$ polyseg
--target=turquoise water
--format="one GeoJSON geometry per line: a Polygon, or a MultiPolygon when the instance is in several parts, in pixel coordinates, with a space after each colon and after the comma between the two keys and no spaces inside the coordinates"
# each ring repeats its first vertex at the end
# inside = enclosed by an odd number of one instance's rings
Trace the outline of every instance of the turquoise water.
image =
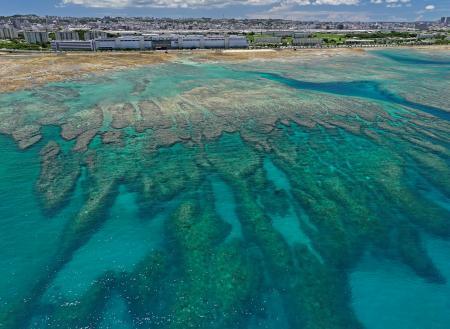
{"type": "Polygon", "coordinates": [[[0,95],[0,151],[0,327],[5,328],[283,328],[334,329],[449,328],[450,295],[450,108],[448,51],[378,50],[320,58],[299,57],[261,60],[205,62],[189,56],[178,61],[44,85],[30,90],[0,95]]]}
{"type": "Polygon", "coordinates": [[[380,88],[379,84],[369,81],[336,82],[331,82],[320,83],[301,81],[287,78],[273,74],[261,73],[262,77],[285,84],[290,87],[296,88],[302,90],[310,90],[346,96],[360,97],[392,103],[409,107],[438,117],[443,120],[450,121],[450,112],[430,106],[419,104],[406,100],[380,88]]]}

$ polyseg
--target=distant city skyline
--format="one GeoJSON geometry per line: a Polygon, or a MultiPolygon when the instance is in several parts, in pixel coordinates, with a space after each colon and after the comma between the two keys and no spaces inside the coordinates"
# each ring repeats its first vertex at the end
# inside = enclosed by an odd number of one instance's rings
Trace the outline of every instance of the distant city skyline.
{"type": "Polygon", "coordinates": [[[274,0],[126,0],[43,0],[39,1],[21,0],[16,1],[0,0],[0,15],[29,14],[67,16],[140,16],[186,18],[190,17],[233,18],[276,18],[298,20],[341,21],[405,21],[436,20],[443,16],[450,16],[450,1],[434,0],[284,0],[280,1],[274,0]]]}

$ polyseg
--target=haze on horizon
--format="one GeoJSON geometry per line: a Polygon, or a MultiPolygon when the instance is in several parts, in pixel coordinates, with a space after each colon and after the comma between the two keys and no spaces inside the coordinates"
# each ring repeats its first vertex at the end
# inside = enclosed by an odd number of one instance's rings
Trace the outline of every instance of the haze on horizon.
{"type": "Polygon", "coordinates": [[[276,18],[298,20],[340,21],[403,21],[436,20],[442,16],[450,16],[450,1],[436,0],[280,0],[142,0],[46,0],[38,1],[26,0],[18,1],[0,0],[1,15],[28,14],[68,16],[138,16],[183,18],[192,17],[233,18],[276,18]]]}

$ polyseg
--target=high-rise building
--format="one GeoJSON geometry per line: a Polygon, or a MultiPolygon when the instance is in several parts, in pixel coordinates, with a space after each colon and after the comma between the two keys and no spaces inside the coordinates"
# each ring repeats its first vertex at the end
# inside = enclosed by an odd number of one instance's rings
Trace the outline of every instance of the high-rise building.
{"type": "Polygon", "coordinates": [[[14,19],[13,22],[13,27],[19,29],[21,29],[22,25],[22,23],[20,19],[14,19]]]}
{"type": "Polygon", "coordinates": [[[15,28],[6,26],[2,27],[0,27],[0,39],[14,39],[18,38],[18,32],[15,28]]]}
{"type": "Polygon", "coordinates": [[[107,38],[107,33],[103,31],[93,30],[89,31],[85,31],[84,34],[84,40],[89,41],[87,40],[103,39],[107,38]]]}
{"type": "Polygon", "coordinates": [[[25,31],[24,34],[26,42],[30,43],[31,44],[43,44],[48,43],[48,34],[47,32],[39,31],[25,31]]]}
{"type": "Polygon", "coordinates": [[[59,32],[55,32],[55,39],[58,40],[80,40],[78,32],[74,31],[57,31],[59,32]]]}
{"type": "Polygon", "coordinates": [[[446,25],[450,25],[450,17],[441,17],[441,21],[440,19],[441,24],[446,25]]]}

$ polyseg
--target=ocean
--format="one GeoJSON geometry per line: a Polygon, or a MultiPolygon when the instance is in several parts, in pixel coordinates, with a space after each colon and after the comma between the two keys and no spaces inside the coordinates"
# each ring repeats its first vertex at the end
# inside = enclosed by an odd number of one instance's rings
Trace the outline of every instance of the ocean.
{"type": "Polygon", "coordinates": [[[7,328],[181,328],[436,329],[450,328],[450,52],[446,50],[379,49],[328,56],[299,56],[267,59],[200,61],[187,55],[175,61],[106,72],[0,95],[0,327],[7,328]]]}

